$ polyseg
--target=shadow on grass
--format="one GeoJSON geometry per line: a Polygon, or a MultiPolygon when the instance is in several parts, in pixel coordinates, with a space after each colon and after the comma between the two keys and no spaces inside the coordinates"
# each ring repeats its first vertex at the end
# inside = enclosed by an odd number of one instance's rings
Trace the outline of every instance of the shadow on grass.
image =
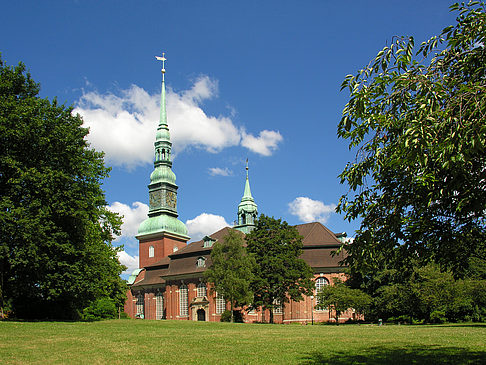
{"type": "Polygon", "coordinates": [[[301,364],[333,364],[337,365],[346,364],[376,364],[380,365],[389,364],[425,364],[429,365],[434,364],[486,364],[486,351],[471,351],[467,349],[455,347],[414,346],[405,348],[383,348],[373,347],[367,348],[358,354],[344,351],[327,353],[321,352],[313,352],[303,357],[301,364]]]}

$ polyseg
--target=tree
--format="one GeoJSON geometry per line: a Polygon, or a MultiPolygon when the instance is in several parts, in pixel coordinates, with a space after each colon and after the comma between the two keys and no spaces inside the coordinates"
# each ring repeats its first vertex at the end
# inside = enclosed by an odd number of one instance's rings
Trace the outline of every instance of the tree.
{"type": "Polygon", "coordinates": [[[10,306],[16,316],[26,318],[79,318],[83,309],[96,299],[107,296],[113,298],[118,306],[124,303],[125,285],[119,276],[123,269],[116,256],[118,249],[112,246],[113,234],[119,231],[121,221],[119,217],[105,208],[106,202],[100,186],[102,179],[108,176],[109,169],[104,166],[103,155],[90,149],[85,139],[88,130],[82,127],[82,118],[72,115],[72,109],[58,104],[56,98],[51,102],[38,96],[40,86],[33,81],[22,62],[17,67],[6,66],[0,57],[0,281],[1,307],[10,306]]]}
{"type": "Polygon", "coordinates": [[[254,279],[251,286],[254,293],[254,298],[252,306],[270,310],[270,323],[273,323],[273,309],[283,305],[290,300],[299,301],[303,299],[302,294],[312,295],[314,287],[313,274],[311,269],[307,263],[299,257],[302,253],[302,239],[295,227],[289,226],[287,222],[272,217],[268,217],[262,214],[256,221],[254,230],[246,236],[247,250],[254,258],[256,263],[254,273],[254,279]]]}
{"type": "Polygon", "coordinates": [[[354,309],[357,313],[362,314],[369,308],[372,299],[369,295],[358,289],[352,289],[339,280],[335,280],[334,285],[325,285],[317,294],[317,303],[316,308],[321,309],[325,309],[329,308],[334,310],[335,318],[335,323],[339,324],[339,316],[344,312],[350,309],[354,309]]]}
{"type": "Polygon", "coordinates": [[[349,148],[357,149],[356,161],[347,165],[340,176],[341,182],[349,185],[350,191],[341,197],[337,210],[350,220],[362,218],[361,226],[353,243],[345,247],[348,255],[345,261],[352,269],[366,275],[385,263],[390,268],[412,272],[411,263],[425,264],[433,260],[445,268],[451,268],[455,276],[464,276],[471,258],[486,259],[486,123],[486,16],[484,3],[470,2],[462,5],[454,4],[451,9],[459,12],[457,23],[444,29],[440,35],[424,42],[414,55],[414,38],[400,37],[378,53],[375,59],[355,75],[347,75],[341,87],[350,91],[350,98],[343,111],[343,116],[338,127],[338,136],[349,140],[349,148]]]}
{"type": "Polygon", "coordinates": [[[244,246],[244,241],[241,233],[231,229],[222,242],[215,242],[212,249],[211,256],[212,264],[204,274],[206,281],[212,283],[215,291],[231,304],[231,322],[234,322],[234,308],[243,305],[249,304],[252,298],[252,293],[250,289],[250,284],[252,277],[252,270],[254,263],[253,258],[246,254],[244,246]]]}

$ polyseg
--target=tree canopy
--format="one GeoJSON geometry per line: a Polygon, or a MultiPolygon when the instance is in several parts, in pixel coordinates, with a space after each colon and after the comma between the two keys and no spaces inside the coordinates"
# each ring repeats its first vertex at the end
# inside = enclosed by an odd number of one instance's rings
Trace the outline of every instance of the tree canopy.
{"type": "Polygon", "coordinates": [[[354,310],[359,314],[364,314],[370,306],[372,300],[370,296],[359,289],[352,289],[339,280],[335,280],[334,285],[325,285],[317,294],[317,304],[315,307],[319,309],[329,309],[334,310],[334,315],[335,323],[339,324],[339,316],[344,312],[348,310],[354,310]]]}
{"type": "Polygon", "coordinates": [[[468,269],[471,258],[486,260],[486,122],[486,16],[484,3],[470,2],[451,5],[452,11],[458,11],[457,23],[446,28],[416,49],[413,37],[398,37],[380,51],[370,64],[354,75],[347,75],[341,88],[349,90],[350,98],[343,111],[343,116],[338,127],[338,135],[349,141],[349,148],[356,150],[356,160],[348,164],[340,176],[341,182],[349,185],[350,191],[341,197],[337,211],[344,212],[347,219],[362,219],[360,228],[353,243],[348,245],[346,262],[354,270],[364,274],[384,265],[411,272],[411,263],[422,265],[434,260],[444,268],[451,268],[456,276],[463,276],[468,269]]]}
{"type": "Polygon", "coordinates": [[[119,306],[124,302],[125,286],[119,276],[123,269],[117,258],[118,249],[112,246],[113,233],[119,232],[121,221],[117,215],[107,210],[104,194],[100,186],[103,178],[108,176],[109,169],[104,166],[103,155],[89,148],[85,138],[88,132],[79,116],[72,115],[72,108],[39,97],[39,84],[35,83],[22,63],[14,67],[8,66],[0,59],[0,296],[2,308],[10,308],[16,316],[24,318],[78,318],[83,309],[98,298],[111,297],[119,306]]]}
{"type": "Polygon", "coordinates": [[[254,230],[246,236],[248,254],[253,256],[256,262],[252,284],[254,295],[252,306],[256,307],[260,306],[270,311],[270,322],[273,322],[273,312],[276,307],[282,306],[290,300],[299,301],[303,299],[302,294],[312,295],[314,287],[313,274],[311,269],[307,263],[299,257],[302,253],[302,239],[297,230],[286,222],[262,214],[256,221],[254,230]]]}
{"type": "Polygon", "coordinates": [[[241,233],[231,229],[222,242],[215,242],[212,249],[211,256],[212,264],[204,273],[205,279],[214,285],[214,290],[226,300],[231,306],[231,322],[235,321],[233,311],[234,307],[243,306],[251,303],[252,297],[252,293],[249,286],[253,276],[252,272],[254,264],[253,258],[247,254],[244,245],[244,241],[241,233]]]}

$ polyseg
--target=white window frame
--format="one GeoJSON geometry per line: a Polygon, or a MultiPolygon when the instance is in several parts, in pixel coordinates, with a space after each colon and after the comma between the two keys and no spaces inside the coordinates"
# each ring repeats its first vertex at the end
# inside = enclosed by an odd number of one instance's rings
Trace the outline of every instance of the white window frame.
{"type": "Polygon", "coordinates": [[[273,310],[273,313],[276,314],[282,314],[283,312],[283,307],[278,299],[275,299],[273,302],[273,303],[275,306],[273,310]]]}
{"type": "Polygon", "coordinates": [[[179,287],[179,316],[184,317],[188,316],[188,290],[187,285],[183,284],[179,287]]]}
{"type": "Polygon", "coordinates": [[[226,309],[226,303],[223,296],[217,293],[216,294],[216,314],[222,314],[226,309]]]}
{"type": "Polygon", "coordinates": [[[203,297],[207,296],[207,290],[206,283],[200,282],[197,286],[197,297],[203,297]]]}
{"type": "Polygon", "coordinates": [[[150,247],[149,245],[148,253],[148,257],[150,258],[154,257],[154,247],[152,244],[150,247]]]}
{"type": "Polygon", "coordinates": [[[196,267],[205,267],[206,265],[206,259],[203,257],[199,257],[196,262],[196,267]]]}
{"type": "MultiPolygon", "coordinates": [[[[330,284],[328,279],[324,277],[320,277],[315,280],[316,294],[316,305],[319,304],[319,299],[317,295],[317,294],[321,289],[330,284]]],[[[322,311],[326,310],[322,308],[320,309],[315,309],[318,311],[322,311]]]]}
{"type": "Polygon", "coordinates": [[[163,319],[164,313],[164,302],[163,293],[161,292],[157,292],[156,295],[156,320],[160,320],[163,319]]]}

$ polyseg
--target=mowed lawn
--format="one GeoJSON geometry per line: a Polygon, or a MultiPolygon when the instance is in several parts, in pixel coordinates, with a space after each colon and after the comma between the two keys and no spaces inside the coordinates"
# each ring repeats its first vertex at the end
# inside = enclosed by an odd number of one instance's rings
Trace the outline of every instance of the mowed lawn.
{"type": "Polygon", "coordinates": [[[112,320],[92,323],[49,322],[0,322],[0,364],[48,364],[63,363],[86,364],[327,364],[486,364],[486,324],[463,324],[428,326],[366,325],[342,325],[338,326],[320,325],[284,325],[216,323],[177,321],[112,320]]]}

